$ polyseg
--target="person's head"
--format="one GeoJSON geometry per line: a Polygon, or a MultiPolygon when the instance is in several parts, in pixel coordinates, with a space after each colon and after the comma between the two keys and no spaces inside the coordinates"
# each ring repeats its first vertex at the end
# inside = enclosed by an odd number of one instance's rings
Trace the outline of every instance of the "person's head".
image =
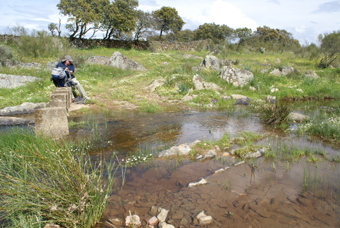
{"type": "Polygon", "coordinates": [[[63,61],[66,66],[70,65],[73,61],[72,57],[70,55],[66,55],[62,61],[62,63],[63,61]]]}

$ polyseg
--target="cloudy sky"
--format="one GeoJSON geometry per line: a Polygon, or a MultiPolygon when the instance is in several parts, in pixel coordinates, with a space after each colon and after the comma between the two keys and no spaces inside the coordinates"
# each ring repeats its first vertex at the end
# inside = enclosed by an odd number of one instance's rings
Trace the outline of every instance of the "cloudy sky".
{"type": "MultiPolygon", "coordinates": [[[[322,33],[328,33],[340,30],[340,0],[244,0],[145,0],[139,0],[139,8],[145,11],[151,11],[159,9],[163,6],[167,6],[176,8],[179,14],[186,23],[183,29],[189,29],[193,30],[203,23],[208,23],[225,24],[233,28],[248,27],[254,30],[260,26],[268,26],[272,28],[284,29],[293,34],[294,38],[299,40],[301,44],[310,43],[312,42],[317,44],[317,36],[322,33]]],[[[47,30],[47,25],[52,22],[58,23],[60,17],[65,24],[66,19],[60,15],[56,6],[61,0],[14,0],[10,1],[0,0],[1,4],[0,13],[0,34],[8,33],[10,28],[17,25],[21,25],[27,28],[40,30],[44,29],[47,30]]]]}

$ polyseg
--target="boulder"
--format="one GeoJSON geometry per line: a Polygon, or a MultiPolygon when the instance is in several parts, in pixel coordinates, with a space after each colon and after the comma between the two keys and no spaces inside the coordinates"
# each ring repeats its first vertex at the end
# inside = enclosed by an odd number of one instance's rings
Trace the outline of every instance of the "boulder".
{"type": "Polygon", "coordinates": [[[222,90],[221,87],[220,87],[213,83],[209,82],[205,82],[203,78],[197,74],[193,76],[193,82],[195,90],[202,90],[204,89],[216,91],[218,90],[222,90]]]}
{"type": "Polygon", "coordinates": [[[278,69],[275,68],[274,70],[270,72],[270,75],[278,76],[282,75],[282,72],[278,69]]]}
{"type": "Polygon", "coordinates": [[[235,86],[240,87],[238,86],[242,87],[247,84],[252,80],[254,79],[254,75],[249,71],[244,69],[240,69],[230,66],[224,66],[222,69],[221,73],[219,75],[220,78],[228,82],[228,83],[232,83],[235,86]]]}
{"type": "Polygon", "coordinates": [[[119,52],[114,52],[107,64],[105,65],[116,67],[124,70],[127,69],[142,71],[143,71],[147,70],[140,64],[130,59],[123,55],[119,52]]]}
{"type": "Polygon", "coordinates": [[[0,74],[0,88],[16,88],[22,86],[23,86],[28,82],[34,82],[41,79],[35,77],[29,76],[22,76],[14,75],[0,74]]]}
{"type": "Polygon", "coordinates": [[[207,55],[202,61],[199,66],[202,67],[206,68],[210,68],[214,70],[220,70],[222,63],[222,61],[216,57],[211,55],[207,55]]]}
{"type": "Polygon", "coordinates": [[[34,122],[34,120],[30,120],[21,118],[11,117],[0,117],[0,126],[11,126],[22,125],[33,124],[34,122]]]}
{"type": "Polygon", "coordinates": [[[85,62],[91,64],[105,65],[108,64],[109,60],[110,62],[110,58],[102,56],[91,56],[93,57],[89,57],[85,62]]]}
{"type": "Polygon", "coordinates": [[[206,225],[212,223],[212,216],[209,216],[205,215],[204,211],[200,212],[196,217],[199,221],[199,224],[202,225],[206,225]]]}
{"type": "Polygon", "coordinates": [[[15,115],[25,114],[34,113],[35,110],[39,108],[43,108],[46,107],[46,103],[35,103],[25,102],[18,106],[12,106],[1,109],[0,110],[0,116],[4,116],[15,115]]]}
{"type": "Polygon", "coordinates": [[[308,71],[303,75],[307,78],[316,79],[319,77],[316,73],[315,71],[308,71]]]}
{"type": "Polygon", "coordinates": [[[163,209],[163,207],[160,211],[160,212],[157,216],[157,218],[160,223],[165,222],[168,214],[169,210],[163,209]]]}

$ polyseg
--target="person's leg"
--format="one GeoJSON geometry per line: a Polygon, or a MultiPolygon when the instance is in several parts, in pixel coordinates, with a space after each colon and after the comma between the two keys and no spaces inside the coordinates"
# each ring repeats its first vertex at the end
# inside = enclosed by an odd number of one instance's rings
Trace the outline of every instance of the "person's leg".
{"type": "Polygon", "coordinates": [[[76,85],[75,86],[78,91],[83,98],[88,98],[86,93],[84,89],[76,78],[72,78],[72,83],[73,81],[76,85]]]}

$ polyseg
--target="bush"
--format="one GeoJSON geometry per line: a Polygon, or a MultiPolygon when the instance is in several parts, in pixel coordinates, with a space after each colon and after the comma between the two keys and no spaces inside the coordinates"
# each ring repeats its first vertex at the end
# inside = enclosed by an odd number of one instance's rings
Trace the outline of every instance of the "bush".
{"type": "Polygon", "coordinates": [[[61,53],[64,53],[69,47],[68,41],[64,39],[50,36],[47,31],[39,31],[33,30],[30,35],[24,28],[14,28],[17,34],[20,38],[16,42],[16,46],[20,55],[37,58],[38,57],[53,57],[57,56],[61,53]]]}
{"type": "Polygon", "coordinates": [[[6,60],[8,59],[12,59],[13,56],[10,48],[6,46],[2,45],[0,47],[0,65],[5,65],[6,60]]]}
{"type": "Polygon", "coordinates": [[[277,125],[284,124],[288,122],[288,116],[290,113],[290,108],[286,107],[288,106],[281,105],[281,106],[274,104],[276,105],[265,105],[260,108],[260,120],[266,124],[272,124],[277,125]]]}

